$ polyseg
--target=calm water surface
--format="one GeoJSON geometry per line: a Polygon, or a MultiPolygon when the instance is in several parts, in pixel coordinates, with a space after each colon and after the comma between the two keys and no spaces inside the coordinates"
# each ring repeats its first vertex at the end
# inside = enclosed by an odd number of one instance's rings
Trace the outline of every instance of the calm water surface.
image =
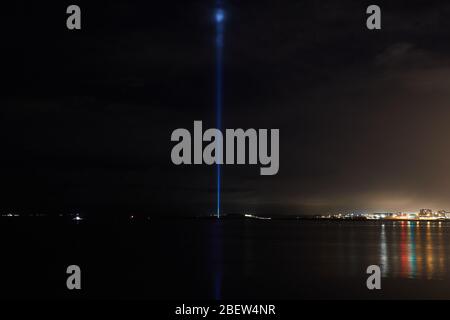
{"type": "Polygon", "coordinates": [[[0,291],[2,297],[55,297],[174,299],[259,299],[360,298],[450,298],[449,260],[450,252],[450,222],[352,222],[276,220],[267,221],[251,220],[229,220],[181,219],[106,225],[85,223],[42,223],[0,221],[0,240],[5,244],[0,268],[2,285],[0,291]],[[65,289],[65,268],[71,264],[79,264],[83,273],[83,289],[77,296],[65,289]],[[382,290],[373,292],[366,289],[366,267],[373,264],[380,265],[382,273],[382,290]]]}

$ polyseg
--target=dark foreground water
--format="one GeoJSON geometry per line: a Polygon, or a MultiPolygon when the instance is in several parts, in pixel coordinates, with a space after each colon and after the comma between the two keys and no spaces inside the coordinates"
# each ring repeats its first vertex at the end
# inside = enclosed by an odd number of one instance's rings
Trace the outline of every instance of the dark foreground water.
{"type": "Polygon", "coordinates": [[[0,268],[0,297],[55,298],[124,298],[163,299],[242,299],[367,298],[450,298],[449,256],[450,252],[450,223],[440,222],[357,222],[226,220],[183,219],[102,225],[98,224],[29,220],[17,220],[13,218],[0,220],[1,259],[0,268]],[[78,264],[82,270],[82,291],[76,292],[66,290],[66,267],[72,264],[78,264]],[[369,291],[366,287],[366,267],[373,264],[380,265],[382,272],[382,291],[369,291]]]}

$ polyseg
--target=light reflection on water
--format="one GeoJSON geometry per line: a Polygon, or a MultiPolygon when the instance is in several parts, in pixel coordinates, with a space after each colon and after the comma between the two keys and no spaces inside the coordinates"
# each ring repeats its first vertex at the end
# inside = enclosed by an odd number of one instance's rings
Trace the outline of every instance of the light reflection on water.
{"type": "Polygon", "coordinates": [[[447,245],[444,240],[444,235],[446,231],[450,226],[445,225],[441,222],[413,221],[400,221],[398,222],[389,222],[383,223],[380,227],[380,261],[383,277],[395,277],[417,279],[441,279],[445,277],[446,273],[445,267],[448,263],[447,245]],[[389,233],[385,230],[389,228],[389,233]]]}

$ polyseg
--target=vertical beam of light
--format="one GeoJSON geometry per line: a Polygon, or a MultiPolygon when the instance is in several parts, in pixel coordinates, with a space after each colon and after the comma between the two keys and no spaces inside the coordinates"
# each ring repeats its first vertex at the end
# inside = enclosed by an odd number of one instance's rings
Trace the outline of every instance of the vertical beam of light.
{"type": "MultiPolygon", "coordinates": [[[[225,13],[222,7],[222,0],[216,0],[215,17],[216,32],[215,36],[216,62],[216,127],[222,132],[222,116],[223,90],[222,86],[223,68],[223,56],[224,34],[224,23],[225,13]]],[[[221,200],[221,164],[216,163],[217,187],[217,200],[216,198],[217,205],[216,212],[217,218],[220,218],[221,200]]],[[[216,159],[220,159],[223,146],[220,144],[223,142],[218,142],[216,152],[218,153],[216,159]]]]}

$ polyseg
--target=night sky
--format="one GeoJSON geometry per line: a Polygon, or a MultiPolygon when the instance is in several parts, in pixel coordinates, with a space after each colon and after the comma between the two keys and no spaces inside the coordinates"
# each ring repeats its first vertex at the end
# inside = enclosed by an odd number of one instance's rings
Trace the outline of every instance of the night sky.
{"type": "MultiPolygon", "coordinates": [[[[280,170],[276,176],[259,176],[259,165],[223,167],[223,212],[253,212],[263,214],[315,214],[344,209],[378,211],[416,210],[421,208],[450,209],[450,4],[445,1],[293,1],[226,1],[223,128],[280,128],[280,170]],[[370,31],[366,28],[366,7],[376,3],[382,8],[382,30],[370,31]]],[[[155,215],[174,214],[207,214],[215,211],[215,166],[174,166],[170,159],[172,130],[179,128],[193,129],[193,120],[202,120],[205,127],[215,127],[214,89],[215,81],[213,0],[207,1],[94,1],[76,1],[82,11],[82,31],[66,30],[66,9],[72,2],[51,3],[18,1],[13,5],[2,5],[1,38],[3,88],[0,99],[1,166],[0,171],[2,209],[46,211],[79,210],[102,214],[114,212],[144,212],[155,215]]]]}

